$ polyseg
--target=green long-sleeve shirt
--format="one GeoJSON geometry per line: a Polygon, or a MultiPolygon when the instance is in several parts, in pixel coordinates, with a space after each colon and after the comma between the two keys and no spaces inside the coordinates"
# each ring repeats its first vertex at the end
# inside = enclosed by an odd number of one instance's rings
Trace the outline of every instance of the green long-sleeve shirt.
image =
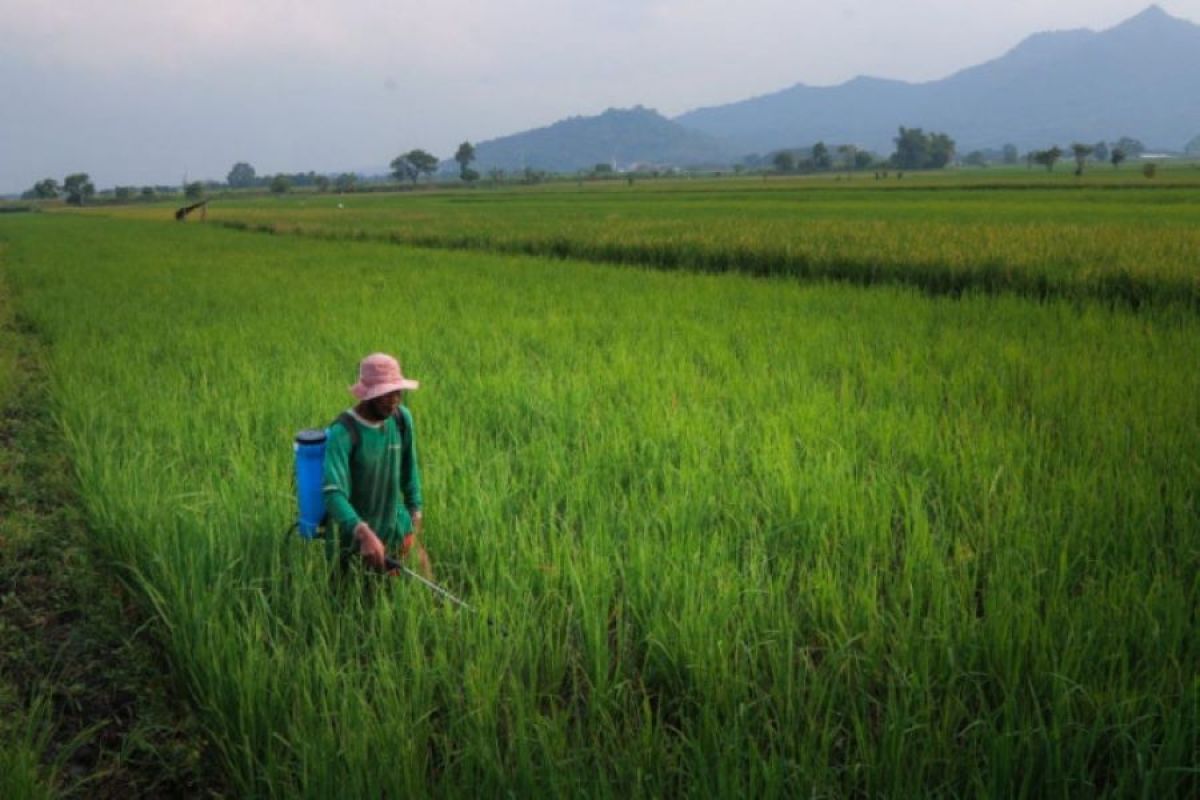
{"type": "Polygon", "coordinates": [[[351,457],[351,436],[343,424],[335,423],[328,428],[323,469],[323,494],[328,512],[339,528],[343,547],[350,546],[355,525],[364,520],[389,547],[398,545],[403,536],[412,530],[411,512],[422,508],[421,486],[412,418],[407,408],[401,406],[399,410],[406,423],[401,432],[392,416],[379,423],[371,423],[351,412],[359,434],[359,442],[351,457]]]}

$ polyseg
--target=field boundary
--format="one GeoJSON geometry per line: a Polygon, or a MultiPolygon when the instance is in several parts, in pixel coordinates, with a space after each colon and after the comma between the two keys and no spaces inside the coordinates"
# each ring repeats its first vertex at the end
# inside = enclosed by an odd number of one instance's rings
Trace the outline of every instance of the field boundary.
{"type": "Polygon", "coordinates": [[[4,282],[0,279],[0,351],[10,387],[0,399],[0,613],[0,740],[6,753],[0,763],[9,773],[0,779],[0,794],[15,796],[115,798],[154,796],[191,798],[223,796],[222,779],[201,729],[170,684],[170,671],[152,631],[152,620],[118,577],[119,569],[95,551],[74,491],[74,473],[66,459],[66,448],[44,401],[49,388],[45,348],[33,327],[12,311],[4,282]]]}

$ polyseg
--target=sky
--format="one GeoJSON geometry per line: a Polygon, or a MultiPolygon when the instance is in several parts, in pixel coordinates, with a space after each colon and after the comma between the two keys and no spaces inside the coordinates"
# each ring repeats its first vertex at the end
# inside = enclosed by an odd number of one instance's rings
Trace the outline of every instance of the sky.
{"type": "MultiPolygon", "coordinates": [[[[644,105],[669,116],[779,90],[796,84],[833,85],[861,75],[925,82],[999,56],[1036,31],[1082,28],[1102,31],[1144,10],[1150,0],[875,0],[492,0],[206,0],[177,3],[160,0],[0,0],[0,194],[22,192],[39,179],[86,171],[100,190],[117,185],[177,185],[183,180],[223,180],[235,162],[247,161],[262,175],[280,172],[386,172],[390,159],[417,146],[448,159],[462,140],[477,142],[613,107],[644,105]]],[[[1157,5],[1173,15],[1200,23],[1200,0],[1161,0],[1157,5]]]]}

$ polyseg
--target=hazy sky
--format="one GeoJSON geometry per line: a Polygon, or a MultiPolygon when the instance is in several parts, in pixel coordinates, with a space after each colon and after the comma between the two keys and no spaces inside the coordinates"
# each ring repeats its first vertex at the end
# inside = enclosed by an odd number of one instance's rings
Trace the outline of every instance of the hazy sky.
{"type": "MultiPolygon", "coordinates": [[[[885,0],[739,0],[538,0],[413,2],[408,0],[0,0],[0,194],[28,189],[37,179],[86,170],[100,189],[119,184],[177,184],[182,178],[223,180],[233,163],[245,159],[260,173],[363,170],[382,173],[393,156],[417,146],[448,158],[461,140],[479,141],[553,122],[563,117],[641,104],[668,115],[766,93],[798,83],[829,86],[862,74],[916,81],[934,79],[1002,54],[1032,32],[1057,29],[1110,27],[1146,8],[1149,0],[885,0]]],[[[1172,15],[1200,22],[1200,0],[1164,0],[1158,4],[1172,15]]]]}

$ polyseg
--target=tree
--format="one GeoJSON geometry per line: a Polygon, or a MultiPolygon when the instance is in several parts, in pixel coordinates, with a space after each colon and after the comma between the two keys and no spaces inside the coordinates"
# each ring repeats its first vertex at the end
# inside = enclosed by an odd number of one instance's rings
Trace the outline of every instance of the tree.
{"type": "Polygon", "coordinates": [[[832,158],[828,148],[823,141],[819,141],[813,145],[810,156],[811,164],[815,170],[829,170],[832,166],[832,158]]]}
{"type": "Polygon", "coordinates": [[[1034,160],[1039,164],[1046,167],[1048,172],[1052,172],[1054,165],[1061,156],[1063,152],[1056,145],[1049,149],[1037,151],[1034,155],[1034,160]]]}
{"type": "Polygon", "coordinates": [[[1076,165],[1075,176],[1082,176],[1087,159],[1091,155],[1094,150],[1093,146],[1080,143],[1073,143],[1071,147],[1076,165]]]}
{"type": "Polygon", "coordinates": [[[142,186],[140,195],[143,200],[153,200],[156,195],[156,190],[151,186],[142,186]]]}
{"type": "Polygon", "coordinates": [[[421,149],[416,149],[409,152],[407,155],[408,160],[415,165],[419,173],[423,174],[427,177],[432,176],[437,169],[439,164],[439,160],[431,154],[421,149]]]}
{"type": "Polygon", "coordinates": [[[970,166],[981,167],[987,167],[987,161],[983,152],[979,150],[974,150],[965,156],[965,163],[970,166]]]}
{"type": "Polygon", "coordinates": [[[892,157],[896,167],[902,169],[919,169],[928,161],[929,140],[920,128],[910,129],[900,126],[898,136],[893,139],[897,149],[892,157]]]}
{"type": "Polygon", "coordinates": [[[130,186],[116,186],[114,189],[114,196],[117,201],[127,202],[133,199],[136,193],[136,187],[130,186]]]}
{"type": "Polygon", "coordinates": [[[396,158],[391,162],[392,174],[399,180],[410,180],[414,185],[422,174],[432,175],[439,163],[436,157],[421,149],[414,149],[396,158]]]}
{"type": "MultiPolygon", "coordinates": [[[[464,141],[459,146],[454,156],[454,160],[458,163],[460,171],[460,179],[470,182],[466,175],[470,169],[470,165],[475,159],[475,147],[468,141],[464,141]]],[[[475,173],[477,179],[479,173],[475,173]]]]}
{"type": "Polygon", "coordinates": [[[341,173],[335,180],[335,188],[340,193],[352,193],[355,189],[357,181],[357,175],[354,173],[341,173]]]}
{"type": "Polygon", "coordinates": [[[788,151],[780,151],[773,156],[772,163],[778,172],[785,173],[794,171],[796,165],[794,156],[788,151]]]}
{"type": "Polygon", "coordinates": [[[1151,161],[1143,164],[1142,171],[1144,176],[1151,179],[1155,177],[1157,170],[1157,163],[1151,161]]]}
{"type": "Polygon", "coordinates": [[[847,172],[853,171],[857,165],[856,159],[857,147],[852,144],[839,145],[837,149],[843,160],[843,164],[847,172]]]}
{"type": "Polygon", "coordinates": [[[203,183],[199,181],[186,183],[185,190],[185,196],[187,199],[196,200],[202,197],[204,193],[204,187],[203,183]]]}
{"type": "Polygon", "coordinates": [[[469,184],[472,184],[480,179],[480,173],[472,168],[468,167],[460,173],[460,179],[469,184]]]}
{"type": "Polygon", "coordinates": [[[46,178],[35,183],[31,191],[32,196],[37,199],[52,199],[58,197],[60,189],[57,181],[51,178],[46,178]]]}
{"type": "Polygon", "coordinates": [[[1190,140],[1185,146],[1184,151],[1187,155],[1192,156],[1200,155],[1200,135],[1197,135],[1190,140]]]}
{"type": "Polygon", "coordinates": [[[942,133],[925,134],[921,128],[908,129],[900,126],[898,136],[894,138],[896,150],[891,159],[898,169],[940,169],[949,164],[954,158],[956,146],[954,140],[946,134],[942,133]]]}
{"type": "Polygon", "coordinates": [[[86,198],[93,196],[95,192],[95,188],[87,173],[74,173],[65,177],[63,183],[63,192],[66,196],[66,202],[75,205],[83,205],[86,198]]]}
{"type": "Polygon", "coordinates": [[[324,193],[328,192],[331,184],[330,180],[326,175],[321,175],[316,177],[314,182],[319,193],[324,193]]]}
{"type": "Polygon", "coordinates": [[[1094,143],[1092,157],[1099,162],[1106,162],[1109,158],[1109,149],[1107,144],[1103,141],[1094,143]]]}
{"type": "Polygon", "coordinates": [[[1014,144],[1008,143],[1002,147],[1002,159],[1004,164],[1009,165],[1014,165],[1018,163],[1018,149],[1014,144]]]}
{"type": "Polygon", "coordinates": [[[1126,158],[1126,154],[1123,148],[1114,145],[1110,153],[1110,162],[1116,170],[1119,166],[1126,158]]]}
{"type": "Polygon", "coordinates": [[[227,176],[227,183],[232,188],[247,188],[254,185],[256,178],[256,173],[254,168],[249,164],[245,162],[238,162],[232,168],[227,176]]]}
{"type": "Polygon", "coordinates": [[[855,169],[864,170],[871,167],[875,159],[873,154],[867,151],[860,150],[855,153],[855,169]]]}
{"type": "Polygon", "coordinates": [[[614,170],[611,164],[602,162],[599,162],[594,165],[592,169],[592,174],[598,176],[605,175],[605,176],[614,174],[614,170]]]}
{"type": "Polygon", "coordinates": [[[1126,157],[1136,158],[1142,155],[1145,151],[1145,146],[1138,140],[1127,136],[1123,136],[1115,143],[1114,147],[1118,147],[1125,153],[1126,157]]]}
{"type": "Polygon", "coordinates": [[[270,191],[275,194],[283,194],[289,192],[291,188],[291,179],[286,175],[281,173],[274,176],[270,183],[270,191]]]}
{"type": "Polygon", "coordinates": [[[397,157],[390,162],[391,171],[392,176],[401,181],[412,181],[414,184],[419,176],[419,173],[415,166],[407,158],[407,156],[402,155],[397,157]]]}
{"type": "Polygon", "coordinates": [[[923,166],[927,168],[940,169],[948,165],[954,158],[956,150],[955,141],[945,133],[933,133],[930,137],[928,162],[923,166]]]}

